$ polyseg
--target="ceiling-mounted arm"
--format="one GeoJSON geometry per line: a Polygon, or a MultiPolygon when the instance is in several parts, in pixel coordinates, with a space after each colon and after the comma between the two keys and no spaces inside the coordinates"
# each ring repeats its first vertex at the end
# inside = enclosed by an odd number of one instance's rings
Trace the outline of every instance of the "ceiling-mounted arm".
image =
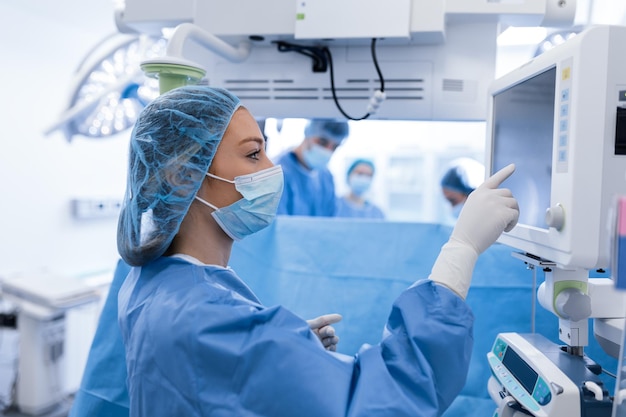
{"type": "Polygon", "coordinates": [[[195,41],[212,52],[230,61],[235,63],[244,61],[250,55],[251,47],[250,41],[241,41],[237,48],[225,42],[219,38],[196,25],[191,23],[183,23],[176,27],[168,43],[166,51],[166,56],[171,57],[184,58],[183,51],[186,41],[191,40],[195,41]]]}
{"type": "Polygon", "coordinates": [[[166,56],[142,62],[141,67],[147,76],[159,79],[159,89],[161,94],[174,88],[190,84],[196,84],[206,75],[206,70],[200,65],[193,61],[184,58],[184,46],[188,40],[192,40],[212,52],[232,62],[238,63],[243,61],[249,56],[251,49],[251,41],[241,41],[238,47],[234,47],[196,25],[191,23],[184,23],[177,26],[170,38],[166,50],[166,56]]]}

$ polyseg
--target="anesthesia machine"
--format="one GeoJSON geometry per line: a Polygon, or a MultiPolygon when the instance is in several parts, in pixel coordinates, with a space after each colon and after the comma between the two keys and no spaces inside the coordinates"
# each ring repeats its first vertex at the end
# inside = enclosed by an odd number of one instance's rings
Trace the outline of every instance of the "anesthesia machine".
{"type": "Polygon", "coordinates": [[[582,417],[611,416],[613,399],[597,375],[602,371],[583,352],[588,343],[589,321],[593,319],[594,337],[610,356],[619,358],[622,343],[626,301],[625,294],[615,288],[618,270],[614,263],[617,203],[620,196],[626,193],[626,37],[626,27],[596,25],[493,82],[489,90],[489,102],[486,162],[492,173],[511,163],[516,163],[516,173],[503,183],[518,199],[520,210],[519,222],[513,230],[502,235],[500,242],[520,251],[513,254],[533,268],[541,268],[546,276],[537,293],[539,304],[559,318],[558,338],[565,346],[559,346],[536,334],[505,333],[498,335],[487,357],[493,373],[489,383],[490,396],[499,404],[494,416],[553,416],[582,417]],[[611,278],[589,278],[591,271],[611,271],[611,278]]]}

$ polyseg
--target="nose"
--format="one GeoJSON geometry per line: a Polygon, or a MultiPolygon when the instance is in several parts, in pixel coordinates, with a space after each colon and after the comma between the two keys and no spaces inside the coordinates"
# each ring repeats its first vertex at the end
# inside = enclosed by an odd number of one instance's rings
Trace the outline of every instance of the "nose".
{"type": "Polygon", "coordinates": [[[274,164],[267,155],[264,155],[264,157],[262,160],[261,169],[265,169],[270,168],[274,166],[274,164]]]}

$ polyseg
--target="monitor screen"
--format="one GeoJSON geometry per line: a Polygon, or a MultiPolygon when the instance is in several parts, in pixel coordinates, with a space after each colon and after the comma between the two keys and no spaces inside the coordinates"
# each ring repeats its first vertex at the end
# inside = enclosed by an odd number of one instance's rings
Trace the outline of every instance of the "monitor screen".
{"type": "Polygon", "coordinates": [[[495,94],[493,100],[493,124],[492,173],[511,163],[516,163],[516,172],[503,185],[511,190],[518,201],[520,209],[520,217],[517,223],[544,229],[548,228],[545,221],[545,211],[550,206],[552,167],[553,135],[556,77],[556,66],[495,94]]]}
{"type": "Polygon", "coordinates": [[[510,372],[521,384],[526,390],[526,391],[532,395],[538,376],[537,372],[509,346],[506,350],[502,362],[504,365],[510,372]]]}
{"type": "Polygon", "coordinates": [[[626,151],[622,155],[621,142],[626,143],[621,132],[626,126],[620,119],[621,109],[626,109],[626,55],[618,53],[626,42],[626,26],[594,26],[495,80],[489,88],[490,109],[487,115],[486,166],[490,174],[513,162],[517,169],[501,186],[510,189],[518,202],[520,216],[516,227],[500,236],[498,241],[515,249],[555,263],[561,268],[606,269],[610,263],[610,221],[616,195],[625,193],[626,151]]]}

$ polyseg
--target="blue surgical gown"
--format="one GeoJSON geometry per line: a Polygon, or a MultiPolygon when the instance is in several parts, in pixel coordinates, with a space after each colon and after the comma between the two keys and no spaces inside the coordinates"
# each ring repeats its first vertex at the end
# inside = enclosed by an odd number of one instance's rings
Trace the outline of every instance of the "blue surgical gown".
{"type": "Polygon", "coordinates": [[[121,260],[117,265],[107,298],[102,310],[83,374],[80,387],[74,398],[69,417],[129,417],[129,403],[128,392],[125,384],[127,377],[124,347],[117,319],[118,307],[118,292],[131,267],[121,260]]]}
{"type": "Polygon", "coordinates": [[[303,319],[281,306],[265,307],[232,269],[215,266],[198,265],[175,257],[162,257],[144,266],[133,268],[121,288],[119,298],[119,319],[127,357],[131,416],[229,416],[297,416],[302,417],[371,416],[440,416],[464,386],[471,354],[473,315],[465,302],[449,290],[428,280],[420,281],[403,292],[392,307],[382,341],[374,346],[364,345],[354,357],[326,351],[303,319]]]}
{"type": "Polygon", "coordinates": [[[299,163],[296,156],[291,150],[279,156],[275,163],[282,166],[284,177],[284,188],[276,214],[311,216],[334,216],[335,208],[335,193],[334,180],[331,172],[327,169],[308,170],[299,163]]]}
{"type": "Polygon", "coordinates": [[[338,217],[364,218],[375,219],[384,219],[384,214],[377,206],[366,200],[362,206],[356,205],[344,197],[336,199],[336,207],[335,216],[338,217]]]}

